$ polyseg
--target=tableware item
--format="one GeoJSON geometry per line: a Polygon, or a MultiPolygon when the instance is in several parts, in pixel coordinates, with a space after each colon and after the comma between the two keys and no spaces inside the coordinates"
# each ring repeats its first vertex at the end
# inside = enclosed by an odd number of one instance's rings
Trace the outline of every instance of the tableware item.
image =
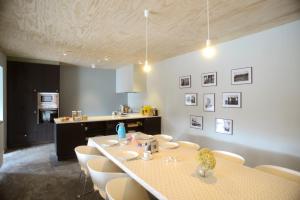
{"type": "Polygon", "coordinates": [[[106,147],[108,147],[116,145],[119,143],[117,140],[108,140],[104,141],[102,144],[101,142],[101,146],[106,147]]]}
{"type": "Polygon", "coordinates": [[[142,159],[145,160],[151,160],[152,158],[152,156],[151,151],[145,151],[143,154],[143,155],[142,159]]]}
{"type": "Polygon", "coordinates": [[[139,153],[134,151],[120,151],[122,152],[118,152],[116,155],[116,156],[119,160],[126,161],[136,159],[139,155],[139,153]]]}
{"type": "Polygon", "coordinates": [[[134,139],[137,140],[148,140],[153,139],[153,135],[141,134],[136,134],[138,135],[134,135],[134,139]]]}
{"type": "Polygon", "coordinates": [[[159,150],[159,142],[155,139],[151,139],[153,140],[148,140],[143,144],[144,148],[144,151],[150,151],[152,153],[158,152],[159,150]]]}
{"type": "Polygon", "coordinates": [[[72,118],[75,122],[75,118],[77,117],[77,111],[72,111],[72,118]]]}
{"type": "Polygon", "coordinates": [[[82,120],[88,120],[88,116],[86,115],[82,115],[82,120]]]}
{"type": "Polygon", "coordinates": [[[113,111],[112,114],[112,116],[117,116],[118,114],[118,112],[117,111],[113,111]]]}
{"type": "Polygon", "coordinates": [[[161,143],[160,146],[161,148],[166,149],[174,149],[179,147],[179,144],[175,142],[164,142],[166,143],[161,143]]]}
{"type": "Polygon", "coordinates": [[[118,135],[119,140],[120,139],[122,139],[126,138],[126,133],[125,124],[124,123],[120,123],[116,125],[116,131],[118,135]]]}
{"type": "Polygon", "coordinates": [[[122,139],[120,140],[119,141],[120,145],[125,146],[123,145],[128,145],[129,144],[129,140],[127,139],[122,139]]]}
{"type": "Polygon", "coordinates": [[[159,134],[154,136],[157,140],[162,141],[168,141],[168,142],[174,139],[173,138],[173,137],[169,135],[162,134],[159,134]]]}

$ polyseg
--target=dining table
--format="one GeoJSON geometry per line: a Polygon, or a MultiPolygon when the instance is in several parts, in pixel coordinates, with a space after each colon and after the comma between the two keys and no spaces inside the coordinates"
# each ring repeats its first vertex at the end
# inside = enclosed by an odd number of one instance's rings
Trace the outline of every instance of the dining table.
{"type": "Polygon", "coordinates": [[[192,148],[188,148],[184,146],[179,146],[175,148],[162,148],[164,141],[159,141],[160,146],[158,152],[152,154],[152,159],[146,160],[143,159],[144,148],[135,140],[127,142],[119,141],[117,135],[110,135],[106,136],[100,136],[89,138],[88,145],[96,147],[100,152],[114,163],[149,192],[158,199],[181,200],[203,199],[208,200],[267,200],[300,200],[300,186],[298,183],[242,165],[216,156],[216,165],[214,169],[209,171],[208,175],[205,177],[200,176],[198,172],[199,163],[197,159],[198,151],[192,148]],[[130,160],[121,156],[127,155],[126,152],[133,156],[130,160]],[[110,141],[118,141],[114,143],[110,141]]]}

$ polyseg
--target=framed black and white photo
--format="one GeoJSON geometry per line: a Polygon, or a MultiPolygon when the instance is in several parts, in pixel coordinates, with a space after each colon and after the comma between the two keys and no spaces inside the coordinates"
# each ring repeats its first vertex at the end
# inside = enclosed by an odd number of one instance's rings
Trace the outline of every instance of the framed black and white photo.
{"type": "Polygon", "coordinates": [[[205,112],[215,112],[215,94],[213,93],[209,93],[211,94],[204,94],[203,99],[203,108],[205,112]]]}
{"type": "Polygon", "coordinates": [[[192,128],[201,129],[202,131],[203,127],[203,118],[202,116],[190,115],[190,127],[192,128]]]}
{"type": "Polygon", "coordinates": [[[235,92],[237,93],[223,93],[223,107],[230,108],[240,108],[241,106],[241,93],[235,92]]]}
{"type": "Polygon", "coordinates": [[[185,105],[190,106],[196,106],[197,104],[197,93],[186,93],[185,96],[185,105]]]}
{"type": "Polygon", "coordinates": [[[216,132],[219,133],[231,135],[233,134],[233,120],[229,119],[225,119],[217,118],[216,121],[216,132]]]}
{"type": "Polygon", "coordinates": [[[183,76],[179,77],[179,87],[182,88],[190,88],[191,86],[191,75],[187,76],[183,76]]]}
{"type": "Polygon", "coordinates": [[[242,68],[232,69],[231,71],[231,75],[232,83],[233,85],[244,84],[252,84],[252,67],[245,67],[247,68],[242,68]]]}
{"type": "Polygon", "coordinates": [[[208,73],[203,73],[201,78],[202,80],[202,86],[216,86],[217,84],[217,72],[212,72],[208,73]]]}

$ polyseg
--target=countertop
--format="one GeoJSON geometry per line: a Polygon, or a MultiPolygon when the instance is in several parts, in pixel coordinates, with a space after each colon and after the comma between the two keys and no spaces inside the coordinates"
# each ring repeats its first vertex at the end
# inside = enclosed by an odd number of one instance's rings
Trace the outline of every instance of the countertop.
{"type": "Polygon", "coordinates": [[[161,117],[159,116],[147,116],[139,114],[129,114],[126,116],[114,116],[110,115],[102,116],[88,116],[88,118],[87,120],[75,121],[71,118],[67,121],[62,121],[61,118],[55,118],[54,120],[56,124],[60,124],[75,123],[89,122],[106,121],[120,120],[135,119],[142,118],[146,118],[161,117]]]}

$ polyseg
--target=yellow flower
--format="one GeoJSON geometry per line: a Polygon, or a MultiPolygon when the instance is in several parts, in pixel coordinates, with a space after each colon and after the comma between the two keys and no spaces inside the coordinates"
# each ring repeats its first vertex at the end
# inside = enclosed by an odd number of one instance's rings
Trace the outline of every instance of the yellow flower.
{"type": "Polygon", "coordinates": [[[202,167],[208,170],[209,169],[214,169],[216,164],[216,160],[212,152],[207,148],[204,148],[200,150],[198,154],[198,159],[199,163],[201,166],[202,167]]]}

